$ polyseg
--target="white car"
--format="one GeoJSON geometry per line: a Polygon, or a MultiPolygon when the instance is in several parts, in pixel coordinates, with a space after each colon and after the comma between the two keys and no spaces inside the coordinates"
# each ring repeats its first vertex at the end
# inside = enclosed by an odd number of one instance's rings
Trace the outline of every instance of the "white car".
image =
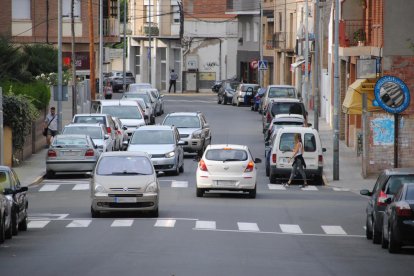
{"type": "Polygon", "coordinates": [[[241,145],[236,145],[220,144],[218,145],[209,145],[206,149],[200,161],[199,162],[196,174],[197,188],[196,193],[197,197],[202,197],[206,191],[215,190],[224,190],[248,192],[250,198],[255,198],[257,186],[256,181],[257,169],[255,163],[259,163],[262,161],[259,158],[253,159],[247,146],[241,145]]]}

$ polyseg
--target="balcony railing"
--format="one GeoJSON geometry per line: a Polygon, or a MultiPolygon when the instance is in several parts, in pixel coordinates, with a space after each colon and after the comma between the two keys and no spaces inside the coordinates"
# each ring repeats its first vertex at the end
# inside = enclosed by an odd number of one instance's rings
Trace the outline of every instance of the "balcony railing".
{"type": "Polygon", "coordinates": [[[119,19],[115,18],[108,18],[103,20],[103,35],[106,36],[119,36],[120,34],[119,19]]]}
{"type": "Polygon", "coordinates": [[[266,46],[265,44],[266,49],[270,50],[274,49],[274,41],[272,40],[266,40],[266,46]]]}
{"type": "Polygon", "coordinates": [[[145,35],[149,35],[151,33],[152,36],[158,36],[159,34],[159,29],[157,25],[153,24],[152,25],[150,28],[149,25],[144,25],[142,28],[144,29],[142,30],[145,35]]]}
{"type": "Polygon", "coordinates": [[[339,26],[339,37],[340,43],[339,43],[341,47],[366,46],[372,46],[371,44],[372,26],[370,20],[341,20],[339,26]]]}

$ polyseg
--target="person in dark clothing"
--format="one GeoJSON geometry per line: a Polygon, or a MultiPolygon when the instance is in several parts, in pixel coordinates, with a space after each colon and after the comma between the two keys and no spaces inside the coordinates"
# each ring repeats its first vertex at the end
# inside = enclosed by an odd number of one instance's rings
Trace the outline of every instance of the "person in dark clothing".
{"type": "Polygon", "coordinates": [[[292,159],[294,159],[294,161],[292,165],[292,169],[290,177],[287,183],[284,184],[285,187],[289,187],[293,179],[297,173],[298,172],[300,173],[305,183],[301,186],[302,188],[307,187],[306,172],[305,174],[304,168],[306,168],[306,164],[303,157],[304,147],[302,141],[300,132],[294,135],[295,143],[294,149],[293,153],[293,156],[289,158],[289,164],[292,159]]]}
{"type": "Polygon", "coordinates": [[[174,69],[172,69],[170,75],[170,79],[169,94],[173,85],[174,87],[174,93],[176,93],[176,81],[178,78],[177,72],[176,74],[174,71],[174,69]]]}

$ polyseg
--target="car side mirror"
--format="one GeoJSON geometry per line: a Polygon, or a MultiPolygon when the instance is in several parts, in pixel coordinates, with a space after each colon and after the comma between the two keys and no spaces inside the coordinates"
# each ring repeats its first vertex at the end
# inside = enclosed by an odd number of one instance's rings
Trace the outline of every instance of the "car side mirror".
{"type": "Polygon", "coordinates": [[[370,190],[364,189],[362,190],[360,190],[360,194],[364,196],[372,196],[372,192],[368,191],[370,190]]]}
{"type": "Polygon", "coordinates": [[[254,161],[254,163],[260,163],[263,161],[259,158],[255,158],[254,161]]]}
{"type": "Polygon", "coordinates": [[[322,148],[322,152],[326,152],[327,151],[326,148],[322,148]]]}
{"type": "Polygon", "coordinates": [[[104,137],[105,140],[109,139],[110,136],[107,134],[105,134],[104,137]]]}
{"type": "Polygon", "coordinates": [[[187,143],[187,142],[180,140],[179,140],[177,144],[177,145],[182,146],[186,145],[187,143]]]}

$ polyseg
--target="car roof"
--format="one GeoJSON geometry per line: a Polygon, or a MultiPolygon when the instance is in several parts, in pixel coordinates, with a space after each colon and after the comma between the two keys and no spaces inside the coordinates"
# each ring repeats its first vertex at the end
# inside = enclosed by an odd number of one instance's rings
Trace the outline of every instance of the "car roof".
{"type": "Polygon", "coordinates": [[[390,175],[407,175],[414,174],[414,168],[393,168],[389,169],[385,169],[384,172],[385,174],[390,175]]]}
{"type": "Polygon", "coordinates": [[[93,123],[89,124],[85,123],[71,123],[65,126],[66,127],[98,127],[102,128],[102,124],[98,123],[93,123]]]}
{"type": "Polygon", "coordinates": [[[165,125],[144,125],[146,126],[142,126],[136,129],[135,131],[148,130],[172,130],[173,128],[173,126],[165,125]]]}
{"type": "Polygon", "coordinates": [[[101,105],[104,106],[136,106],[139,104],[136,101],[132,100],[128,100],[122,99],[124,100],[105,100],[101,101],[101,105]]]}
{"type": "Polygon", "coordinates": [[[299,114],[278,114],[276,115],[275,115],[273,120],[280,119],[300,119],[304,120],[304,119],[303,115],[299,114]]]}
{"type": "Polygon", "coordinates": [[[67,137],[80,138],[87,138],[88,136],[89,135],[81,134],[59,134],[55,137],[63,138],[67,137]]]}
{"type": "Polygon", "coordinates": [[[230,144],[215,144],[213,145],[209,145],[208,148],[211,149],[219,149],[228,148],[235,149],[248,150],[248,147],[246,145],[230,144]]]}
{"type": "Polygon", "coordinates": [[[276,87],[285,88],[296,88],[294,86],[288,85],[268,85],[268,88],[276,87]]]}
{"type": "Polygon", "coordinates": [[[319,132],[315,129],[310,127],[296,126],[290,126],[285,128],[283,126],[280,130],[281,132],[298,133],[312,133],[314,134],[319,132]]]}
{"type": "Polygon", "coordinates": [[[275,98],[270,98],[271,103],[288,102],[302,103],[301,102],[301,100],[296,98],[291,98],[277,97],[275,98]]]}
{"type": "Polygon", "coordinates": [[[302,122],[302,123],[306,120],[302,117],[304,116],[297,116],[293,117],[287,116],[282,116],[280,117],[275,117],[272,121],[272,123],[279,122],[302,122]]]}
{"type": "Polygon", "coordinates": [[[197,112],[172,112],[174,113],[170,113],[166,116],[196,116],[201,113],[197,112]]]}
{"type": "Polygon", "coordinates": [[[90,117],[93,116],[97,116],[101,117],[104,116],[108,116],[110,115],[99,113],[86,113],[82,114],[75,114],[74,117],[77,116],[75,117],[82,116],[90,117]]]}
{"type": "Polygon", "coordinates": [[[0,164],[0,170],[3,171],[11,171],[11,168],[7,166],[1,166],[0,164]]]}
{"type": "Polygon", "coordinates": [[[122,156],[126,157],[131,156],[141,156],[148,157],[149,159],[149,155],[145,152],[139,151],[111,151],[109,152],[105,152],[101,153],[100,157],[113,156],[122,156]]]}

